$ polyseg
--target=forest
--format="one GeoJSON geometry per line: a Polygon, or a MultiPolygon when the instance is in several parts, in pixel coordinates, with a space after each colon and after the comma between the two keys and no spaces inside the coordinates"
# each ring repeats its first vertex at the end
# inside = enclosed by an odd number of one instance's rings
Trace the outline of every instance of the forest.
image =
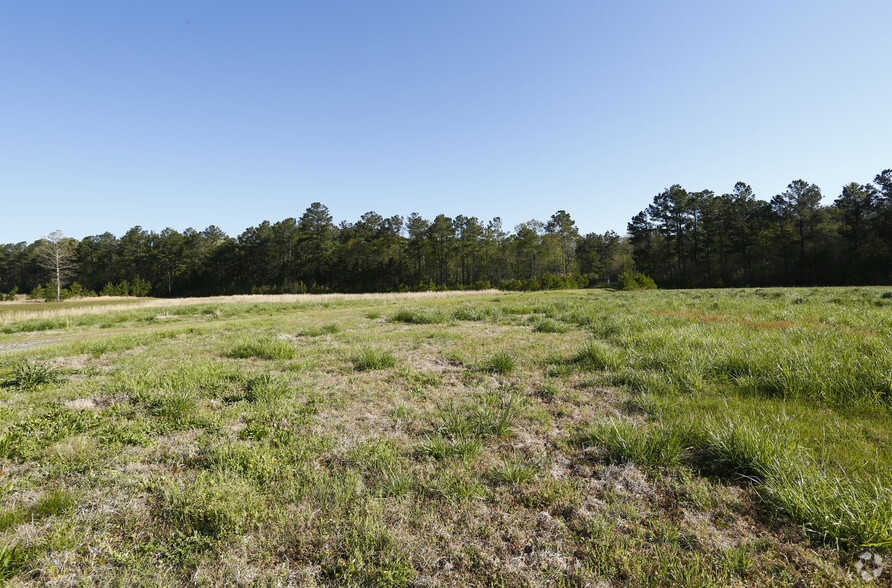
{"type": "Polygon", "coordinates": [[[301,217],[261,223],[232,238],[213,224],[203,230],[166,228],[159,233],[136,226],[119,238],[108,232],[77,241],[56,233],[34,242],[0,245],[0,292],[47,294],[45,284],[67,286],[64,294],[149,295],[169,297],[251,293],[360,292],[457,288],[548,289],[614,281],[622,272],[634,270],[652,277],[661,288],[700,287],[879,284],[892,282],[892,169],[886,169],[868,183],[849,183],[831,204],[824,205],[820,187],[799,179],[769,200],[758,199],[749,185],[739,181],[730,193],[718,195],[710,190],[690,191],[676,184],[653,197],[652,203],[629,221],[625,237],[614,232],[581,234],[569,212],[558,210],[546,221],[531,220],[506,231],[499,217],[484,222],[473,216],[439,214],[432,221],[417,214],[387,217],[368,211],[355,222],[335,223],[326,205],[314,201],[301,217]]]}

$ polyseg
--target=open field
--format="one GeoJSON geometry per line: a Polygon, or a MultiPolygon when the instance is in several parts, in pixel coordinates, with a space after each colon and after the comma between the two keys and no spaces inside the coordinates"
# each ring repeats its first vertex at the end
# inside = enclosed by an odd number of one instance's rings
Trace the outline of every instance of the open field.
{"type": "Polygon", "coordinates": [[[60,308],[0,310],[0,577],[14,585],[164,585],[568,586],[889,585],[892,567],[892,290],[885,288],[798,289],[625,292],[596,291],[277,297],[128,302],[60,308]]]}

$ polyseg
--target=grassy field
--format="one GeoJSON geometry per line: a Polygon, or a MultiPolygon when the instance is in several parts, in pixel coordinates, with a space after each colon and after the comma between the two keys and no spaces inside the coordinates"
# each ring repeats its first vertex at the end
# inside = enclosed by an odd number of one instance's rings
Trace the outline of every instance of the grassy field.
{"type": "Polygon", "coordinates": [[[645,292],[445,293],[434,295],[247,297],[215,299],[0,309],[0,580],[14,585],[146,585],[571,586],[888,585],[892,580],[892,293],[885,288],[645,292]]]}

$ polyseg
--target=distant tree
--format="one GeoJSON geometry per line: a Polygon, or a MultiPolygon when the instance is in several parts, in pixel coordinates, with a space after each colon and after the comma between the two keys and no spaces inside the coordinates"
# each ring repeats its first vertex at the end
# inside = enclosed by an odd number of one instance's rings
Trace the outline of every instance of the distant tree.
{"type": "Polygon", "coordinates": [[[57,301],[61,300],[61,289],[63,284],[67,284],[76,271],[77,267],[75,260],[77,242],[73,239],[65,237],[62,232],[57,230],[45,237],[40,244],[37,251],[39,265],[51,274],[52,283],[55,284],[57,301]]]}
{"type": "Polygon", "coordinates": [[[566,276],[569,272],[569,268],[575,248],[576,241],[580,238],[575,222],[567,212],[563,210],[559,210],[551,216],[550,220],[545,226],[546,233],[556,235],[559,242],[561,273],[566,276]]]}

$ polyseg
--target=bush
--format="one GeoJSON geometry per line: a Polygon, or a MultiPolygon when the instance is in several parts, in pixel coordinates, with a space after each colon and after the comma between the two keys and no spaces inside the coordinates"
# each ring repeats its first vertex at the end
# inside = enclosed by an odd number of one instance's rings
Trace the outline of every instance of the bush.
{"type": "Polygon", "coordinates": [[[653,279],[640,272],[635,272],[627,270],[619,277],[618,284],[620,289],[628,291],[635,290],[641,290],[656,289],[657,286],[653,279]]]}

